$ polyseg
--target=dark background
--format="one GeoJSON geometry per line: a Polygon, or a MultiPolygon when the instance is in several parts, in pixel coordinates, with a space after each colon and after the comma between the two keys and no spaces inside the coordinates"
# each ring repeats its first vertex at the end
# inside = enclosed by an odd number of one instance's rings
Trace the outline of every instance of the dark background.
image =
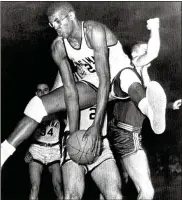
{"type": "MultiPolygon", "coordinates": [[[[1,2],[1,94],[1,140],[3,141],[11,132],[18,121],[22,116],[23,111],[28,101],[34,94],[36,85],[41,82],[46,82],[52,86],[57,70],[57,68],[50,55],[50,47],[51,43],[56,36],[55,31],[48,27],[47,18],[45,12],[51,2],[40,2],[1,2]]],[[[153,63],[152,67],[149,71],[151,78],[158,81],[164,87],[169,102],[182,97],[182,80],[181,53],[181,2],[118,2],[72,2],[77,12],[77,15],[80,20],[86,20],[90,19],[99,21],[104,23],[113,30],[120,40],[128,53],[131,45],[137,41],[141,40],[148,41],[149,33],[146,28],[146,21],[150,18],[159,17],[161,25],[160,31],[161,39],[161,48],[159,56],[153,63]]],[[[23,160],[28,141],[22,144],[18,150],[7,162],[3,170],[2,183],[2,200],[26,198],[29,191],[29,184],[28,169],[23,160]]],[[[167,129],[163,135],[157,136],[150,132],[146,140],[147,150],[150,158],[157,152],[168,155],[175,154],[180,156],[182,140],[182,131],[181,124],[182,114],[181,109],[177,111],[168,110],[167,114],[167,129]]],[[[44,174],[42,187],[50,187],[50,190],[45,191],[46,197],[53,195],[52,187],[50,183],[45,183],[49,175],[44,174]]]]}

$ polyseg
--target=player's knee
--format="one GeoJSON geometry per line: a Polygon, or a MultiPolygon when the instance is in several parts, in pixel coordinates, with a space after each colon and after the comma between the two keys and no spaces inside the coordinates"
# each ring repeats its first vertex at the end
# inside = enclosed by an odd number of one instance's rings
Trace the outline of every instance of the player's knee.
{"type": "Polygon", "coordinates": [[[145,98],[146,94],[146,90],[145,89],[140,83],[136,82],[135,82],[131,84],[128,90],[128,93],[132,101],[138,105],[138,104],[141,100],[141,99],[145,98]]]}
{"type": "Polygon", "coordinates": [[[121,189],[119,190],[120,189],[116,190],[107,190],[106,194],[104,196],[106,200],[117,199],[118,199],[122,200],[123,198],[122,194],[121,193],[121,189]]]}
{"type": "Polygon", "coordinates": [[[77,183],[72,183],[75,181],[71,182],[73,181],[70,181],[71,184],[67,185],[64,185],[64,189],[65,199],[82,199],[83,193],[82,187],[76,182],[77,183]]]}
{"type": "Polygon", "coordinates": [[[115,199],[121,199],[121,200],[123,199],[121,191],[121,184],[116,180],[114,184],[112,184],[109,186],[106,186],[105,190],[103,191],[105,191],[104,196],[106,200],[115,199]],[[112,185],[112,189],[111,186],[112,185]]]}
{"type": "Polygon", "coordinates": [[[54,183],[53,184],[54,190],[58,195],[60,193],[61,189],[61,184],[58,182],[54,183]]]}
{"type": "Polygon", "coordinates": [[[152,185],[147,187],[141,188],[141,189],[139,193],[138,198],[140,200],[147,200],[145,199],[149,200],[152,200],[154,196],[154,192],[155,194],[154,189],[152,186],[152,185]]]}
{"type": "Polygon", "coordinates": [[[47,112],[43,104],[41,99],[37,96],[36,96],[32,98],[27,105],[24,111],[24,114],[33,119],[39,123],[41,122],[43,117],[46,116],[47,116],[47,112]]]}
{"type": "Polygon", "coordinates": [[[39,185],[37,184],[33,184],[31,187],[31,193],[33,193],[36,194],[34,193],[38,194],[39,190],[39,185]]]}
{"type": "Polygon", "coordinates": [[[141,80],[139,78],[132,70],[128,69],[124,70],[123,70],[120,75],[120,86],[122,90],[123,91],[128,94],[128,93],[130,86],[134,83],[140,83],[141,85],[141,80]]]}
{"type": "Polygon", "coordinates": [[[69,191],[65,192],[65,199],[76,200],[74,199],[81,200],[82,199],[82,195],[80,194],[78,193],[80,192],[73,190],[75,191],[69,191]]]}

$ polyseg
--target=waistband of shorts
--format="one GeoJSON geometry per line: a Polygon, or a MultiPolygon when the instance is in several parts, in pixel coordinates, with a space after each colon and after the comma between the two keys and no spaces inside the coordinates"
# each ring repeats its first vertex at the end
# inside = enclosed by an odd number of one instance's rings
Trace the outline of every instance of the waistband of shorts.
{"type": "Polygon", "coordinates": [[[130,132],[139,131],[143,128],[142,127],[138,127],[127,124],[119,121],[115,119],[113,119],[113,122],[118,128],[126,130],[130,132]]]}
{"type": "Polygon", "coordinates": [[[38,141],[34,141],[34,144],[38,144],[38,145],[46,147],[50,147],[60,144],[59,142],[53,143],[46,143],[38,141]]]}

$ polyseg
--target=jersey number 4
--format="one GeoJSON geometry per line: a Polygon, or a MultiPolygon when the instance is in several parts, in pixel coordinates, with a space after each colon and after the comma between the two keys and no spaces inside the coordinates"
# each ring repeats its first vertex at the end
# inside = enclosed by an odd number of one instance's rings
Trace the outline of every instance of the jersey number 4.
{"type": "Polygon", "coordinates": [[[53,134],[53,128],[50,128],[49,131],[46,132],[46,129],[41,130],[41,136],[50,135],[52,136],[53,134]]]}

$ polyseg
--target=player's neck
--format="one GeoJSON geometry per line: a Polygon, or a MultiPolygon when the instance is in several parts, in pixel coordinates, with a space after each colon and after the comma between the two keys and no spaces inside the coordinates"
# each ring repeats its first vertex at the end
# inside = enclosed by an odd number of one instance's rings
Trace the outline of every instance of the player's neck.
{"type": "Polygon", "coordinates": [[[71,43],[77,42],[77,43],[81,44],[82,36],[82,25],[81,21],[76,20],[73,24],[74,28],[73,26],[73,31],[72,32],[68,38],[68,41],[71,43]]]}

